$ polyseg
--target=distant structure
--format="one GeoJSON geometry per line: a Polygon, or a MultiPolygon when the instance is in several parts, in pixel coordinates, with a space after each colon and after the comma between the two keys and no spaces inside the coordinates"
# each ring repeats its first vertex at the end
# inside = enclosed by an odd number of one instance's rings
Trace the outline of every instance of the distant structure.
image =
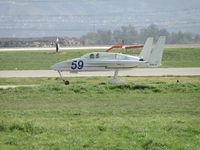
{"type": "Polygon", "coordinates": [[[122,45],[125,45],[125,40],[122,40],[122,45]]]}
{"type": "Polygon", "coordinates": [[[57,38],[56,41],[56,52],[58,53],[60,45],[59,44],[59,38],[57,38]]]}
{"type": "Polygon", "coordinates": [[[176,83],[179,84],[180,82],[181,81],[177,80],[176,83]]]}

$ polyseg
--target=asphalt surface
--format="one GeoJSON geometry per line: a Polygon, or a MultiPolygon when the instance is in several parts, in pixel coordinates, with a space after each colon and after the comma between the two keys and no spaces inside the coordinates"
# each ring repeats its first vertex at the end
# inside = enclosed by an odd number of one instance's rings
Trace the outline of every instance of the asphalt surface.
{"type": "MultiPolygon", "coordinates": [[[[200,68],[135,68],[137,69],[132,69],[124,71],[119,71],[119,76],[200,76],[200,68]]],[[[59,75],[56,71],[50,70],[25,70],[19,71],[15,70],[17,71],[0,71],[0,78],[19,77],[59,77],[59,75]]],[[[62,75],[65,77],[86,77],[105,76],[112,76],[114,75],[114,71],[104,71],[106,72],[100,71],[97,72],[80,72],[76,74],[72,74],[68,72],[62,72],[62,75]]]]}
{"type": "MultiPolygon", "coordinates": [[[[0,52],[7,51],[50,51],[48,50],[53,51],[57,50],[54,48],[56,47],[47,48],[39,47],[37,48],[0,48],[0,52]]],[[[104,50],[108,49],[112,47],[112,45],[107,45],[109,46],[94,46],[90,47],[92,46],[88,47],[61,47],[60,50],[104,50]]],[[[200,48],[200,44],[175,44],[173,45],[165,45],[165,48],[200,48]]]]}
{"type": "MultiPolygon", "coordinates": [[[[0,48],[0,52],[9,51],[56,51],[56,48],[54,47],[47,48],[39,47],[37,48],[0,48]]],[[[98,46],[94,47],[63,47],[58,50],[65,50],[63,51],[70,50],[98,50],[96,49],[101,50],[105,50],[110,48],[112,46],[98,46]]]]}
{"type": "Polygon", "coordinates": [[[7,89],[11,88],[24,87],[33,87],[38,85],[0,85],[0,89],[7,89]]]}

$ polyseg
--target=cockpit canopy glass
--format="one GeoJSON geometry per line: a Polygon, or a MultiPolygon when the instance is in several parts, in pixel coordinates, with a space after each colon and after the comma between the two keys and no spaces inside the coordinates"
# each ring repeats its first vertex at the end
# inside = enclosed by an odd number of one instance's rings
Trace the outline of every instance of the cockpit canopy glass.
{"type": "Polygon", "coordinates": [[[82,56],[81,58],[90,59],[111,59],[126,60],[130,60],[134,58],[132,56],[128,56],[124,54],[115,53],[101,52],[97,52],[95,53],[90,53],[82,56]]]}

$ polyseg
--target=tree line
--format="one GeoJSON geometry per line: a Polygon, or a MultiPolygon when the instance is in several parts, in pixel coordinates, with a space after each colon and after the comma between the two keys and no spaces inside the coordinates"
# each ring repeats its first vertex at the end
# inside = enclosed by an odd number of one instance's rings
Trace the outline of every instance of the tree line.
{"type": "MultiPolygon", "coordinates": [[[[144,43],[145,41],[148,37],[152,37],[156,40],[161,36],[166,36],[167,38],[166,44],[181,44],[196,43],[200,43],[200,34],[196,34],[188,32],[170,32],[163,28],[161,30],[158,26],[154,25],[151,25],[145,28],[138,30],[133,26],[129,25],[130,26],[124,26],[119,29],[113,30],[99,30],[95,32],[91,32],[84,35],[79,38],[60,37],[59,39],[59,43],[61,47],[84,46],[104,45],[108,45],[127,44],[125,45],[133,44],[137,44],[144,43]]],[[[58,37],[45,37],[43,38],[0,38],[0,47],[55,47],[55,42],[57,38],[58,37]]]]}
{"type": "MultiPolygon", "coordinates": [[[[55,47],[57,37],[43,37],[41,38],[0,38],[0,47],[2,48],[6,48],[23,47],[55,47]]],[[[59,39],[59,44],[63,47],[83,46],[81,42],[80,44],[80,39],[78,38],[74,38],[62,37],[60,38],[59,39]]]]}
{"type": "Polygon", "coordinates": [[[151,25],[145,28],[138,30],[133,26],[129,25],[130,26],[124,26],[117,30],[112,31],[110,30],[99,30],[96,32],[92,32],[85,35],[81,37],[81,40],[85,42],[86,45],[106,45],[121,44],[123,40],[125,44],[144,43],[144,42],[148,37],[152,37],[156,40],[161,36],[166,36],[167,38],[166,44],[181,44],[196,43],[200,43],[200,34],[196,34],[188,32],[182,32],[180,31],[176,33],[174,32],[169,32],[165,29],[164,28],[160,29],[159,27],[155,25],[151,25]]]}

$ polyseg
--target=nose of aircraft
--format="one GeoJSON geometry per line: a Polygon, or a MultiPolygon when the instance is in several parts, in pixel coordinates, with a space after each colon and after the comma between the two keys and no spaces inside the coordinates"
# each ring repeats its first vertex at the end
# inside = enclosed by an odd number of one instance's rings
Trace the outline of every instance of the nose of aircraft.
{"type": "Polygon", "coordinates": [[[57,70],[56,71],[60,70],[62,66],[61,63],[57,63],[51,66],[52,71],[53,70],[57,70]]]}
{"type": "Polygon", "coordinates": [[[58,70],[58,64],[57,63],[53,65],[51,67],[52,70],[58,70]]]}
{"type": "Polygon", "coordinates": [[[63,61],[58,63],[57,63],[51,66],[51,69],[54,70],[58,71],[62,71],[66,70],[68,66],[68,62],[67,61],[63,61]]]}

